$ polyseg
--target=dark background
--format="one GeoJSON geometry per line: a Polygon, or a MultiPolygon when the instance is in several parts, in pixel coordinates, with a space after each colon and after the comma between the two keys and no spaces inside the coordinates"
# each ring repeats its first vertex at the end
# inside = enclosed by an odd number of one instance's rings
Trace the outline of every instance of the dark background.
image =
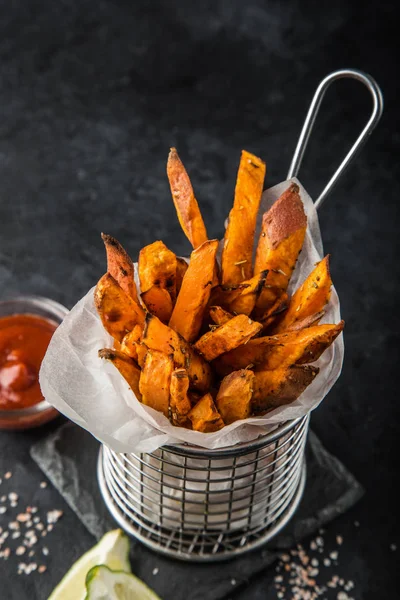
{"type": "MultiPolygon", "coordinates": [[[[217,0],[193,3],[184,0],[143,2],[17,0],[0,5],[0,296],[26,292],[48,296],[70,307],[93,285],[105,269],[101,230],[118,237],[134,258],[143,245],[160,238],[177,253],[187,254],[189,249],[175,216],[164,169],[170,145],[176,146],[190,174],[211,237],[220,236],[232,201],[239,154],[243,147],[265,158],[268,166],[267,187],[284,180],[308,105],[319,81],[332,70],[349,66],[370,72],[381,86],[385,97],[385,114],[366,147],[321,209],[320,222],[326,251],[332,254],[332,275],[341,300],[345,331],[346,354],[342,377],[312,417],[312,425],[328,449],[339,457],[366,488],[366,496],[354,509],[330,525],[328,534],[344,533],[342,573],[356,583],[351,595],[356,599],[396,598],[395,571],[400,550],[389,550],[392,543],[399,547],[396,484],[399,474],[398,447],[400,415],[396,378],[399,357],[398,260],[399,241],[398,194],[399,165],[398,96],[395,56],[398,44],[398,11],[389,3],[240,1],[217,0]]],[[[334,85],[326,95],[300,178],[311,194],[316,196],[367,119],[370,111],[370,94],[358,83],[346,81],[334,85]]],[[[94,541],[57,493],[49,488],[45,502],[64,509],[65,515],[48,541],[51,553],[45,575],[16,576],[17,560],[0,561],[0,581],[6,582],[7,598],[45,598],[67,567],[94,541]]],[[[28,447],[56,424],[24,435],[0,432],[1,444],[9,469],[22,474],[14,483],[14,490],[27,497],[44,477],[29,457],[28,447]]],[[[269,570],[234,597],[242,599],[275,598],[269,570]]]]}

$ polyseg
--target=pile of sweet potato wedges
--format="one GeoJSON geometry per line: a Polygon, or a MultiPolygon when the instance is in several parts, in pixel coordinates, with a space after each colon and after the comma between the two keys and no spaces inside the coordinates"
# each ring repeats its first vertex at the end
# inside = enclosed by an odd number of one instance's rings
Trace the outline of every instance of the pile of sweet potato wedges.
{"type": "Polygon", "coordinates": [[[103,233],[107,256],[107,272],[98,282],[95,292],[95,303],[104,327],[115,340],[114,347],[100,350],[99,356],[112,362],[126,380],[139,401],[164,414],[175,425],[207,433],[215,431],[235,421],[262,414],[296,399],[318,374],[318,369],[312,365],[341,332],[345,323],[318,325],[330,296],[332,282],[330,277],[328,256],[318,263],[300,287],[289,298],[287,288],[305,237],[307,221],[297,184],[291,184],[263,217],[260,238],[255,240],[256,219],[263,189],[266,167],[262,160],[244,150],[241,155],[233,204],[225,234],[221,259],[217,260],[219,241],[209,239],[189,177],[176,151],[172,149],[168,159],[167,170],[172,196],[181,226],[193,247],[189,262],[177,256],[159,240],[140,250],[137,268],[141,291],[136,288],[133,262],[118,241],[103,233]]]}

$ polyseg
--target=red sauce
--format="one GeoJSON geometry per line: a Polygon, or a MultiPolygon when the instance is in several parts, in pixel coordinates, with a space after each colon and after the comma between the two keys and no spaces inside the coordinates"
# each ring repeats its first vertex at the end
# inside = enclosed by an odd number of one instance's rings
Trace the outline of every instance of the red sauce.
{"type": "Polygon", "coordinates": [[[43,398],[40,388],[38,378],[39,370],[51,338],[56,328],[57,324],[37,316],[25,314],[23,315],[14,315],[0,318],[0,409],[7,410],[26,408],[41,402],[43,398]]]}

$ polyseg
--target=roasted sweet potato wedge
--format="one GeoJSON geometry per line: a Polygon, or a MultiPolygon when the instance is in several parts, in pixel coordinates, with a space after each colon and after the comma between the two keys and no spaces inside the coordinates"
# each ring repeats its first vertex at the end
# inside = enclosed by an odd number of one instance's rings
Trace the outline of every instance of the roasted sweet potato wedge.
{"type": "Polygon", "coordinates": [[[119,242],[110,235],[102,233],[101,236],[105,245],[107,258],[107,270],[125,292],[138,304],[138,298],[136,286],[134,279],[134,266],[132,260],[119,242]]]}
{"type": "Polygon", "coordinates": [[[179,221],[182,229],[192,245],[194,249],[203,243],[208,239],[206,230],[194,192],[188,175],[181,161],[175,148],[171,148],[167,165],[167,173],[170,185],[172,196],[179,221]]]}
{"type": "Polygon", "coordinates": [[[299,187],[294,182],[279,198],[270,209],[263,215],[262,228],[257,248],[254,269],[255,274],[267,269],[270,271],[266,283],[268,287],[259,295],[253,318],[261,319],[263,314],[275,301],[286,290],[303,244],[307,226],[307,220],[299,193],[299,187]]]}
{"type": "Polygon", "coordinates": [[[122,352],[112,349],[105,348],[107,349],[100,349],[98,353],[100,358],[110,361],[115,366],[126,381],[138,399],[141,401],[142,397],[139,387],[139,383],[141,371],[132,359],[122,352]]]}
{"type": "Polygon", "coordinates": [[[144,325],[144,310],[122,289],[114,278],[107,272],[99,281],[95,289],[94,298],[96,307],[106,331],[118,341],[121,341],[125,335],[133,329],[136,324],[144,325]]]}
{"type": "Polygon", "coordinates": [[[224,427],[224,423],[220,415],[217,410],[212,397],[210,393],[207,394],[201,398],[189,412],[188,416],[192,424],[192,429],[206,433],[209,433],[217,431],[224,427]]]}
{"type": "Polygon", "coordinates": [[[216,255],[218,247],[218,240],[208,240],[192,251],[189,266],[184,277],[180,291],[169,322],[169,326],[176,331],[188,342],[193,342],[197,337],[201,327],[204,314],[210,295],[215,265],[216,255]]]}
{"type": "Polygon", "coordinates": [[[329,254],[323,260],[319,262],[304,282],[296,291],[291,298],[288,309],[284,314],[282,318],[277,320],[272,329],[273,334],[285,331],[288,327],[293,325],[295,322],[300,321],[323,310],[330,298],[332,282],[329,269],[329,254]]]}
{"type": "Polygon", "coordinates": [[[148,350],[141,373],[139,383],[139,388],[142,395],[142,403],[162,413],[168,418],[169,412],[170,386],[172,373],[174,368],[172,355],[168,355],[158,351],[152,350],[148,350]]]}
{"type": "Polygon", "coordinates": [[[241,314],[250,315],[252,312],[255,306],[259,296],[263,289],[268,273],[267,269],[259,273],[249,280],[242,283],[248,286],[239,291],[239,293],[235,292],[231,292],[232,300],[227,297],[225,304],[230,312],[237,314],[241,314]]]}
{"type": "Polygon", "coordinates": [[[135,325],[132,331],[126,334],[122,340],[121,345],[121,351],[128,356],[138,362],[138,358],[137,347],[140,342],[142,335],[143,331],[143,327],[139,325],[135,325]]]}
{"type": "Polygon", "coordinates": [[[183,278],[188,268],[188,264],[184,259],[180,257],[176,257],[177,261],[176,270],[176,295],[178,296],[182,284],[183,278]]]}
{"type": "Polygon", "coordinates": [[[209,362],[218,356],[233,349],[240,345],[245,344],[261,330],[262,326],[255,322],[245,315],[238,315],[224,324],[204,334],[194,345],[198,352],[209,362]]]}
{"type": "Polygon", "coordinates": [[[253,387],[254,373],[250,370],[240,370],[231,373],[222,380],[216,399],[216,406],[225,424],[229,424],[237,420],[248,418],[251,413],[251,402],[253,391],[253,387]]]}
{"type": "Polygon", "coordinates": [[[168,291],[165,288],[154,285],[145,292],[141,294],[141,298],[148,311],[158,317],[162,322],[167,323],[171,316],[173,309],[173,305],[171,297],[168,291]]]}
{"type": "Polygon", "coordinates": [[[173,371],[171,378],[170,391],[170,417],[173,424],[179,426],[188,426],[188,414],[192,407],[188,394],[189,386],[190,382],[189,377],[185,369],[181,368],[173,371]]]}
{"type": "Polygon", "coordinates": [[[222,255],[222,284],[236,284],[252,278],[253,274],[252,262],[255,226],[257,214],[261,198],[266,169],[265,163],[260,159],[246,151],[242,151],[239,167],[235,192],[234,204],[229,216],[229,220],[224,239],[224,245],[222,255]]]}
{"type": "Polygon", "coordinates": [[[143,368],[148,348],[143,342],[137,342],[136,346],[137,358],[137,362],[141,369],[142,368],[143,368]]]}
{"type": "Polygon", "coordinates": [[[252,405],[252,410],[253,414],[258,415],[263,414],[277,407],[288,404],[297,399],[300,395],[313,380],[318,373],[319,369],[309,365],[304,366],[296,366],[270,371],[262,371],[254,374],[252,405]]]}
{"type": "Polygon", "coordinates": [[[144,293],[154,286],[157,286],[166,289],[174,302],[176,296],[176,283],[177,261],[176,255],[172,251],[168,249],[162,241],[157,241],[147,246],[140,251],[138,263],[138,269],[141,293],[144,293]]]}
{"type": "Polygon", "coordinates": [[[251,340],[245,345],[236,348],[220,357],[215,361],[214,365],[218,373],[222,375],[251,366],[256,371],[274,370],[297,364],[311,363],[317,360],[321,355],[333,342],[343,329],[345,321],[341,321],[339,324],[317,325],[299,331],[285,332],[271,336],[262,337],[251,340]]]}
{"type": "Polygon", "coordinates": [[[321,320],[325,313],[324,311],[319,311],[321,312],[316,313],[305,318],[299,321],[296,321],[285,330],[285,332],[298,331],[302,330],[317,324],[321,320]]]}
{"type": "Polygon", "coordinates": [[[232,319],[234,315],[233,315],[219,306],[211,306],[209,310],[209,314],[213,322],[217,325],[222,325],[232,319]]]}
{"type": "Polygon", "coordinates": [[[143,336],[143,342],[148,348],[161,351],[167,354],[173,354],[175,368],[185,368],[189,374],[191,388],[206,392],[210,388],[212,381],[212,374],[210,365],[176,332],[171,328],[164,324],[156,317],[148,313],[146,316],[146,321],[143,336]]]}
{"type": "Polygon", "coordinates": [[[263,332],[267,330],[270,326],[276,319],[278,315],[280,315],[287,309],[289,302],[289,298],[287,293],[283,292],[276,300],[274,304],[270,308],[266,310],[262,317],[259,321],[263,327],[263,332]]]}

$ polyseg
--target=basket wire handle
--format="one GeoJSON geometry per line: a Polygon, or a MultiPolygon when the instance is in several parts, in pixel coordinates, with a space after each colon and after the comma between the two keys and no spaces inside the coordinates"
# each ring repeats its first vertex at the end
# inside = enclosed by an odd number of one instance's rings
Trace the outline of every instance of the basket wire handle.
{"type": "Polygon", "coordinates": [[[315,208],[318,210],[323,203],[353,159],[360,151],[366,142],[379,121],[383,111],[383,96],[380,88],[376,82],[370,75],[358,70],[352,69],[343,69],[331,73],[322,80],[315,93],[306,117],[295,151],[288,173],[287,180],[298,175],[303,158],[318,112],[324,96],[328,88],[334,81],[344,78],[349,78],[357,80],[364,84],[372,95],[373,103],[373,109],[370,118],[352,147],[315,202],[315,208]]]}

